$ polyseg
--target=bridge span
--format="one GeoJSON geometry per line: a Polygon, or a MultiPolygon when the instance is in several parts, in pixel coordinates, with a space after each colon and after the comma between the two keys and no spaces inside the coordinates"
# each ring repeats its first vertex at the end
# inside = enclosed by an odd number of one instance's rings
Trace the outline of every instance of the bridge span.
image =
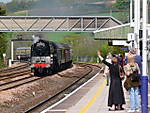
{"type": "Polygon", "coordinates": [[[114,26],[119,25],[122,23],[110,16],[0,16],[0,32],[91,32],[102,29],[103,28],[113,27],[114,26]]]}

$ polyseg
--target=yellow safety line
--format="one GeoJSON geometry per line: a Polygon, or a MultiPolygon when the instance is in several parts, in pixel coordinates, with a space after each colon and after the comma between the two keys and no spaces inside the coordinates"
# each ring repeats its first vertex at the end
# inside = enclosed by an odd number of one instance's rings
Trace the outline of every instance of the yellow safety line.
{"type": "Polygon", "coordinates": [[[89,101],[87,105],[86,105],[81,109],[79,113],[85,113],[93,104],[100,95],[101,94],[103,89],[104,89],[106,83],[106,79],[103,83],[103,85],[102,83],[100,87],[93,98],[89,101]]]}

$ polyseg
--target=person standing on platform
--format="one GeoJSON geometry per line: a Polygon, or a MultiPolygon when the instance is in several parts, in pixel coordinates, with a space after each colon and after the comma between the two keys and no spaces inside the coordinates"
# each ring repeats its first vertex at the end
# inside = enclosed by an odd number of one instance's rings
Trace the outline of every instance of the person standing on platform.
{"type": "Polygon", "coordinates": [[[128,61],[127,65],[124,66],[124,71],[127,77],[128,78],[126,78],[130,87],[128,89],[130,96],[130,110],[127,112],[135,112],[135,111],[139,112],[140,110],[140,105],[139,90],[140,82],[140,78],[139,73],[140,75],[140,70],[138,65],[135,61],[135,59],[133,55],[131,54],[129,54],[128,57],[128,61]]]}
{"type": "Polygon", "coordinates": [[[133,55],[136,63],[138,64],[141,74],[142,74],[142,57],[141,56],[136,54],[136,50],[134,49],[133,49],[129,51],[129,55],[133,55]]]}
{"type": "MultiPolygon", "coordinates": [[[[139,73],[140,79],[141,81],[142,77],[142,57],[141,56],[136,54],[136,50],[134,49],[133,49],[129,51],[129,55],[133,55],[134,57],[135,62],[138,64],[140,71],[140,75],[139,73]]],[[[139,85],[139,95],[141,95],[141,85],[139,85]]]]}
{"type": "Polygon", "coordinates": [[[122,82],[120,76],[120,67],[118,63],[118,59],[115,57],[114,57],[111,59],[112,63],[112,64],[108,62],[101,56],[101,52],[99,50],[97,53],[100,59],[103,63],[109,67],[110,73],[110,84],[109,91],[108,102],[108,106],[111,107],[114,105],[116,107],[113,109],[109,109],[110,111],[113,110],[123,110],[125,109],[121,106],[124,104],[125,104],[124,92],[123,93],[122,82]]]}

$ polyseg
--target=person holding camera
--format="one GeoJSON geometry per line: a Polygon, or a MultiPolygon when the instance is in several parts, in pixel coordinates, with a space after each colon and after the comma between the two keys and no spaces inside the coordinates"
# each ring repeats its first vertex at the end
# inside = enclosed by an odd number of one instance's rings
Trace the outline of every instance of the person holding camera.
{"type": "Polygon", "coordinates": [[[127,65],[124,66],[124,71],[127,77],[126,80],[128,83],[127,82],[128,86],[128,89],[125,87],[129,92],[130,96],[130,110],[127,112],[135,112],[135,111],[139,112],[140,110],[140,105],[139,90],[140,82],[140,78],[139,73],[140,75],[140,70],[138,65],[135,61],[135,59],[133,55],[128,55],[128,61],[127,65]]]}

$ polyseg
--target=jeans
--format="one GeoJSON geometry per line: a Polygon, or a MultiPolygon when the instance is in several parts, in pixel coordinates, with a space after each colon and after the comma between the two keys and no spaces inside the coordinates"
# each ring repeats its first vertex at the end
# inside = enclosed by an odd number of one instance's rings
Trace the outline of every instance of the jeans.
{"type": "Polygon", "coordinates": [[[130,99],[130,104],[131,110],[133,110],[140,109],[140,105],[139,92],[139,87],[132,87],[129,89],[130,99]]]}

